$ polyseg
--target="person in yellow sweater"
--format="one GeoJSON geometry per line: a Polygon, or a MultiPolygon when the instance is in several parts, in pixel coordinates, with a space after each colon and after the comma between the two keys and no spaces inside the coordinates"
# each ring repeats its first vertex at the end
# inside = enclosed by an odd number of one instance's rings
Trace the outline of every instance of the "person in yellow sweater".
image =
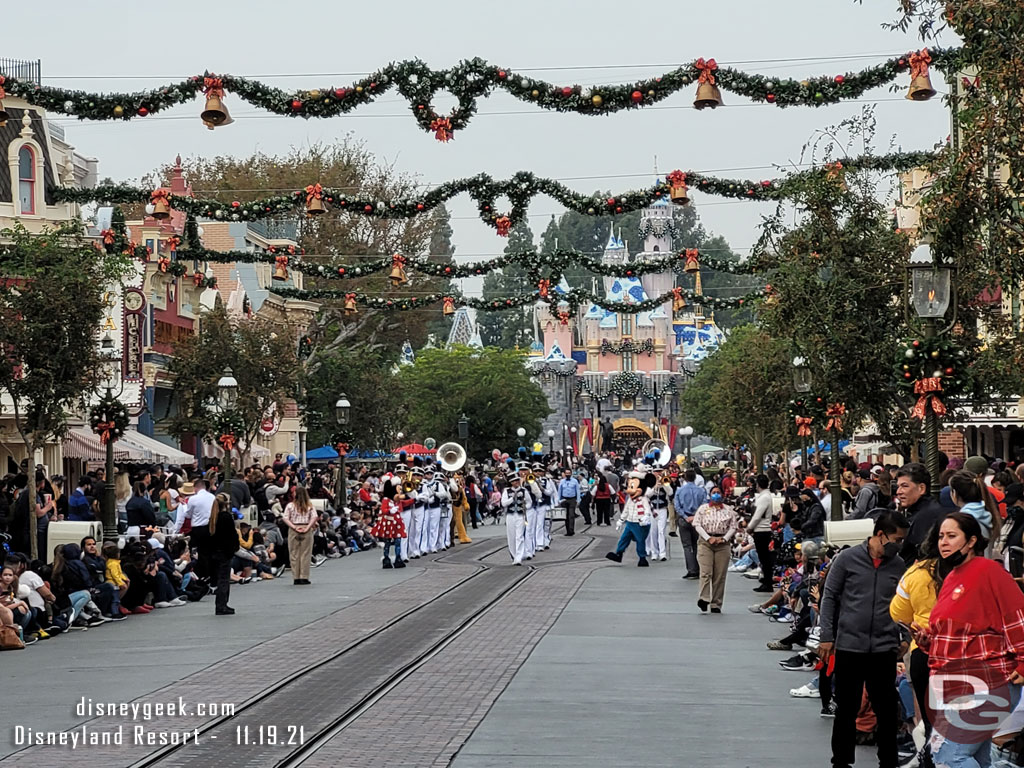
{"type": "Polygon", "coordinates": [[[128,589],[130,581],[123,572],[120,561],[120,550],[115,542],[108,542],[103,545],[101,552],[105,559],[105,575],[106,581],[111,583],[119,590],[111,607],[111,615],[129,615],[130,611],[120,606],[120,601],[128,589]]]}
{"type": "MultiPolygon", "coordinates": [[[[927,540],[921,544],[922,559],[918,560],[905,572],[898,585],[896,593],[890,604],[890,614],[893,620],[909,628],[925,628],[929,626],[929,618],[938,596],[945,575],[938,552],[938,524],[930,532],[927,540]]],[[[927,653],[912,640],[910,647],[909,675],[917,701],[920,719],[924,724],[926,737],[931,735],[931,724],[928,718],[926,706],[928,694],[929,667],[927,653]]]]}

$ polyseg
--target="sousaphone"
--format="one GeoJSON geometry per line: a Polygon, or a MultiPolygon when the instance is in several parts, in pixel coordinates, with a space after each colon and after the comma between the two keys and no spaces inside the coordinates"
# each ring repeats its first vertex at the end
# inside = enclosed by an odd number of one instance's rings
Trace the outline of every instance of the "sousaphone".
{"type": "Polygon", "coordinates": [[[645,460],[650,457],[650,463],[656,468],[662,468],[668,465],[672,457],[671,451],[666,441],[656,438],[646,441],[641,450],[641,454],[645,460]]]}
{"type": "Polygon", "coordinates": [[[454,442],[448,442],[438,447],[436,455],[442,469],[447,472],[456,472],[464,466],[467,460],[467,456],[465,448],[454,442]]]}

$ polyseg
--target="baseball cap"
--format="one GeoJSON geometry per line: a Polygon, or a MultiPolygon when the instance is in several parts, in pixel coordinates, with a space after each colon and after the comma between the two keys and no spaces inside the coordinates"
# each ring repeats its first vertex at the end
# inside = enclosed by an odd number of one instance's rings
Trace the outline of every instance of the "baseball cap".
{"type": "Polygon", "coordinates": [[[984,476],[989,471],[989,465],[983,456],[972,456],[967,458],[963,468],[975,474],[984,476]]]}
{"type": "Polygon", "coordinates": [[[870,474],[872,477],[881,474],[885,469],[880,465],[875,465],[870,469],[870,474]]]}
{"type": "Polygon", "coordinates": [[[866,480],[871,478],[870,472],[866,469],[860,469],[857,473],[860,478],[866,480]]]}

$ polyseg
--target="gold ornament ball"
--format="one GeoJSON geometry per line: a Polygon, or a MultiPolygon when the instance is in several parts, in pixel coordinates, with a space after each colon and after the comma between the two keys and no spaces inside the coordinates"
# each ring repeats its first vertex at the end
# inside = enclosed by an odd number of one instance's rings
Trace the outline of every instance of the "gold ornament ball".
{"type": "Polygon", "coordinates": [[[321,94],[319,90],[311,90],[308,95],[310,99],[315,100],[319,99],[321,94]]]}
{"type": "Polygon", "coordinates": [[[531,96],[534,100],[535,99],[539,98],[540,93],[537,89],[531,91],[531,96]]]}
{"type": "Polygon", "coordinates": [[[938,358],[940,354],[939,350],[933,350],[931,353],[931,357],[936,358],[938,358]]]}
{"type": "Polygon", "coordinates": [[[591,100],[594,107],[601,107],[603,103],[603,98],[599,95],[594,95],[591,100]]]}
{"type": "Polygon", "coordinates": [[[124,108],[119,105],[114,107],[113,114],[117,117],[121,117],[124,113],[124,108]]]}
{"type": "Polygon", "coordinates": [[[364,91],[363,86],[360,85],[355,87],[356,92],[361,94],[364,91]]]}
{"type": "Polygon", "coordinates": [[[805,88],[809,87],[809,80],[804,80],[799,84],[805,88]]]}
{"type": "Polygon", "coordinates": [[[656,95],[654,90],[649,90],[647,93],[647,98],[652,98],[656,95]]]}

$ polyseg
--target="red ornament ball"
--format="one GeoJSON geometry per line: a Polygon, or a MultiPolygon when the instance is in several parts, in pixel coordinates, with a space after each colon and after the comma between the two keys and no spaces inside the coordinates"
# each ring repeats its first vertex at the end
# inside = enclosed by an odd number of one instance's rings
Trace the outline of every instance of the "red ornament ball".
{"type": "Polygon", "coordinates": [[[240,202],[238,201],[232,201],[231,205],[232,205],[233,208],[237,208],[240,206],[240,202]]]}
{"type": "Polygon", "coordinates": [[[149,110],[145,107],[139,107],[137,111],[138,115],[143,117],[148,115],[149,114],[149,110]]]}
{"type": "Polygon", "coordinates": [[[344,275],[346,271],[344,267],[340,267],[337,271],[339,275],[344,275]]]}
{"type": "Polygon", "coordinates": [[[348,89],[344,88],[337,88],[334,92],[335,98],[341,99],[345,97],[348,93],[348,89]]]}
{"type": "Polygon", "coordinates": [[[617,214],[618,213],[622,213],[623,212],[623,208],[620,206],[616,206],[615,210],[617,214]]]}
{"type": "Polygon", "coordinates": [[[921,343],[920,340],[914,340],[912,343],[913,348],[919,348],[921,343]]]}
{"type": "Polygon", "coordinates": [[[837,75],[834,79],[834,83],[840,84],[844,83],[845,79],[846,78],[842,75],[837,75]]]}
{"type": "Polygon", "coordinates": [[[296,99],[291,102],[291,107],[293,111],[297,111],[302,108],[303,104],[301,100],[296,99]]]}
{"type": "Polygon", "coordinates": [[[373,206],[368,204],[364,206],[364,211],[368,213],[372,212],[373,208],[373,206]]]}
{"type": "Polygon", "coordinates": [[[505,79],[507,74],[504,70],[499,70],[497,74],[500,79],[505,79]]]}
{"type": "Polygon", "coordinates": [[[775,94],[771,93],[767,93],[765,98],[768,103],[774,103],[776,102],[776,98],[775,94]]]}
{"type": "Polygon", "coordinates": [[[955,370],[951,367],[949,367],[945,369],[944,373],[948,376],[952,376],[955,370]]]}
{"type": "Polygon", "coordinates": [[[445,267],[445,270],[444,270],[446,274],[450,274],[451,272],[451,268],[449,267],[445,267]]]}
{"type": "Polygon", "coordinates": [[[643,94],[639,91],[633,91],[631,95],[631,100],[632,98],[633,103],[638,103],[642,102],[643,98],[643,94]]]}
{"type": "Polygon", "coordinates": [[[567,97],[573,94],[573,88],[566,86],[562,88],[562,95],[567,97]]]}
{"type": "Polygon", "coordinates": [[[614,206],[615,204],[615,198],[608,198],[606,202],[608,206],[614,206]]]}
{"type": "Polygon", "coordinates": [[[419,211],[423,211],[425,207],[423,203],[418,203],[415,208],[419,211]]]}
{"type": "Polygon", "coordinates": [[[912,374],[909,372],[905,372],[904,374],[904,378],[907,379],[908,379],[912,378],[912,374]]]}

